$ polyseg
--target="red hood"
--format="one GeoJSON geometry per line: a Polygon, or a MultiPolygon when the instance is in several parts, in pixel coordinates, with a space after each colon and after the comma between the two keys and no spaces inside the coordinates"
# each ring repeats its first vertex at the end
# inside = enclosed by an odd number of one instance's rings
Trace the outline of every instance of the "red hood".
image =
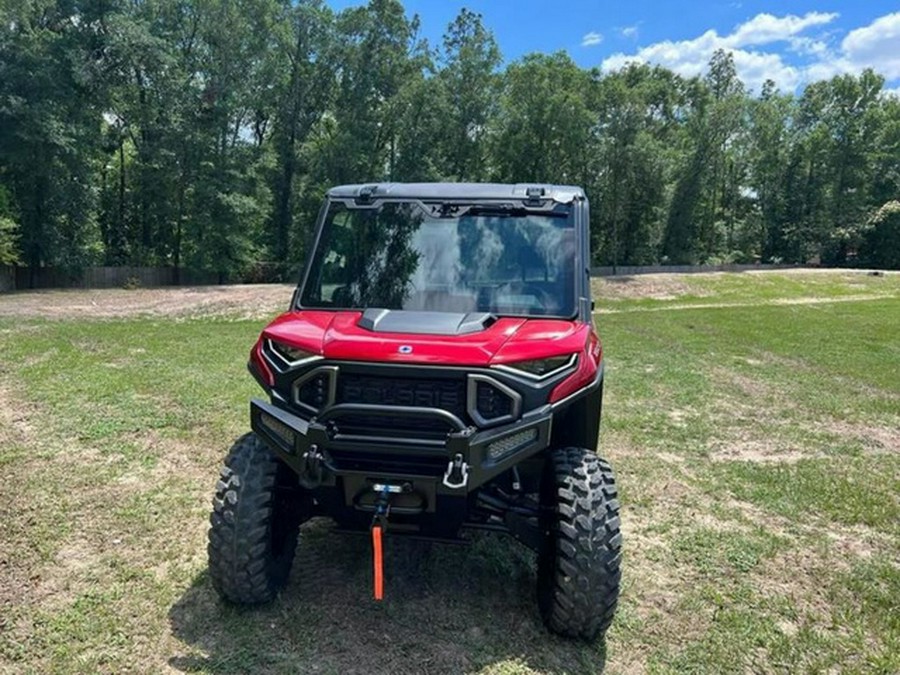
{"type": "Polygon", "coordinates": [[[584,351],[592,326],[580,322],[552,319],[501,318],[483,331],[462,335],[433,335],[374,332],[357,326],[362,314],[358,311],[307,311],[288,312],[280,316],[264,329],[262,338],[271,338],[331,359],[388,362],[483,366],[568,354],[584,351]]]}

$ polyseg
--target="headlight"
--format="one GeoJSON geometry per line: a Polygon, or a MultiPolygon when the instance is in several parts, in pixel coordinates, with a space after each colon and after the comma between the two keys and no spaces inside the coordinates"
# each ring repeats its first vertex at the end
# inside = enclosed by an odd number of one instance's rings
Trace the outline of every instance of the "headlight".
{"type": "Polygon", "coordinates": [[[268,341],[271,352],[282,360],[286,365],[294,365],[303,361],[318,357],[317,354],[280,342],[271,339],[268,341]]]}
{"type": "Polygon", "coordinates": [[[511,370],[535,379],[543,379],[569,367],[575,362],[578,355],[574,354],[565,355],[540,359],[522,361],[496,366],[499,368],[511,370]]]}

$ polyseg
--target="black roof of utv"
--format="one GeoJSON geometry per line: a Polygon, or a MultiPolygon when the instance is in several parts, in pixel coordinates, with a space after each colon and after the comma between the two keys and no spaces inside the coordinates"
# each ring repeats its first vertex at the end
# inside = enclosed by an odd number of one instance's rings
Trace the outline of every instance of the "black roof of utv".
{"type": "Polygon", "coordinates": [[[488,183],[371,183],[363,184],[336,186],[328,190],[328,196],[334,198],[380,198],[445,199],[457,200],[466,199],[548,199],[561,203],[569,203],[575,199],[583,199],[585,195],[581,187],[574,186],[531,183],[510,184],[488,183]]]}

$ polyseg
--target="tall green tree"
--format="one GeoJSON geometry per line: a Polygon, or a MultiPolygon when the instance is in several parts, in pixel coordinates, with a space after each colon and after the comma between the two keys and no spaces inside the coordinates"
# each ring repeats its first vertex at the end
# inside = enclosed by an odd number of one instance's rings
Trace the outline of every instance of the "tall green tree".
{"type": "Polygon", "coordinates": [[[552,55],[533,54],[509,65],[504,74],[503,87],[493,140],[494,178],[505,181],[535,181],[564,183],[582,183],[589,178],[590,158],[593,150],[591,128],[593,118],[588,101],[591,79],[589,74],[577,67],[567,54],[560,52],[552,55]]]}
{"type": "Polygon", "coordinates": [[[296,232],[295,223],[299,214],[303,213],[303,203],[298,205],[296,195],[305,187],[301,177],[310,170],[303,166],[303,146],[331,104],[337,73],[337,63],[329,54],[334,48],[333,16],[320,0],[305,0],[295,3],[283,3],[273,28],[274,46],[261,76],[273,89],[259,92],[259,105],[255,111],[254,130],[258,143],[266,142],[269,126],[274,159],[271,178],[273,202],[267,225],[266,241],[271,259],[280,263],[288,262],[302,235],[296,232]]]}
{"type": "Polygon", "coordinates": [[[743,85],[738,77],[732,53],[718,49],[711,58],[707,75],[700,81],[694,81],[689,88],[689,103],[685,128],[687,144],[680,177],[676,185],[664,243],[664,253],[667,259],[680,263],[709,261],[718,251],[727,251],[733,246],[735,230],[742,215],[741,189],[745,183],[746,159],[743,152],[744,143],[739,139],[745,127],[746,99],[743,85]]]}
{"type": "Polygon", "coordinates": [[[447,110],[442,97],[441,85],[433,74],[434,68],[429,58],[425,70],[427,77],[414,77],[401,88],[399,107],[402,111],[399,121],[393,163],[392,177],[396,180],[414,182],[444,180],[446,168],[445,156],[442,151],[446,138],[447,110]]]}
{"type": "Polygon", "coordinates": [[[630,64],[624,68],[600,79],[596,88],[596,157],[595,180],[586,184],[593,189],[594,243],[595,255],[603,264],[652,264],[656,262],[664,226],[667,182],[672,178],[674,156],[670,149],[677,138],[676,111],[683,86],[680,78],[667,70],[642,64],[630,64]]]}
{"type": "Polygon", "coordinates": [[[0,8],[0,131],[0,171],[14,196],[21,228],[22,262],[33,268],[48,264],[75,268],[92,261],[96,234],[95,224],[97,189],[95,175],[100,156],[101,136],[98,121],[107,95],[96,66],[97,56],[91,48],[103,49],[98,29],[100,8],[89,2],[77,8],[45,0],[36,2],[10,2],[0,8]]]}
{"type": "Polygon", "coordinates": [[[0,6],[0,214],[0,256],[29,266],[158,265],[203,272],[205,279],[285,278],[299,263],[324,191],[332,184],[381,180],[486,180],[575,183],[585,186],[593,203],[591,228],[595,261],[617,264],[749,260],[892,265],[900,184],[900,98],[882,92],[883,78],[872,71],[809,84],[797,97],[779,93],[769,82],[755,98],[745,90],[729,52],[714,53],[705,76],[685,79],[665,69],[633,64],[610,74],[580,69],[566,54],[531,54],[503,67],[495,39],[478,14],[461,10],[436,50],[420,37],[417,18],[408,16],[399,0],[375,0],[334,14],[321,0],[140,0],[8,0],[0,6]],[[276,263],[266,274],[251,270],[259,260],[276,263]]]}
{"type": "Polygon", "coordinates": [[[199,108],[195,118],[200,164],[196,184],[190,195],[192,214],[190,221],[192,246],[191,255],[193,266],[213,272],[221,282],[245,268],[256,255],[255,244],[259,241],[269,195],[264,179],[257,168],[261,150],[252,133],[261,78],[265,70],[265,57],[270,47],[269,25],[275,6],[268,0],[219,0],[208,5],[206,20],[200,23],[200,36],[204,46],[198,63],[203,74],[199,108]]]}
{"type": "Polygon", "coordinates": [[[338,43],[332,56],[340,65],[335,103],[331,115],[332,121],[326,120],[325,127],[327,135],[321,147],[325,155],[323,179],[335,183],[349,183],[392,178],[397,158],[397,139],[404,101],[400,94],[411,79],[422,77],[420,44],[417,40],[417,19],[407,19],[403,7],[398,0],[370,0],[368,6],[345,9],[337,18],[338,43]]]}
{"type": "Polygon", "coordinates": [[[20,262],[18,243],[18,226],[8,191],[0,183],[0,266],[6,266],[16,264],[20,262]]]}
{"type": "Polygon", "coordinates": [[[442,147],[443,173],[446,177],[458,180],[483,180],[487,175],[487,142],[488,126],[498,109],[499,77],[496,71],[501,61],[500,51],[493,36],[483,25],[481,16],[464,8],[449,26],[443,40],[442,67],[437,76],[442,95],[445,117],[443,121],[442,147]]]}
{"type": "Polygon", "coordinates": [[[828,229],[823,258],[824,263],[845,264],[850,253],[858,248],[862,230],[872,206],[866,186],[872,182],[872,160],[877,135],[876,126],[879,120],[878,109],[879,100],[884,78],[867,69],[860,76],[846,75],[836,77],[829,82],[827,88],[828,104],[822,112],[825,124],[831,135],[829,164],[831,176],[828,204],[828,229]]]}
{"type": "Polygon", "coordinates": [[[756,198],[755,211],[750,221],[744,248],[762,260],[769,260],[782,255],[784,243],[781,239],[786,216],[786,196],[784,188],[788,167],[788,160],[795,142],[792,117],[794,101],[791,97],[780,94],[771,80],[764,83],[760,96],[750,104],[750,125],[748,147],[750,169],[748,183],[756,198]]]}

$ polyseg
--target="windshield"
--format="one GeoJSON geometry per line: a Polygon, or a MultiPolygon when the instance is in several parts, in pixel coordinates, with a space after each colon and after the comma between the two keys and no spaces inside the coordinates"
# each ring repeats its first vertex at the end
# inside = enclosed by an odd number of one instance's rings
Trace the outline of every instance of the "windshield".
{"type": "Polygon", "coordinates": [[[529,211],[523,208],[499,207],[485,204],[430,207],[416,202],[384,202],[374,207],[358,208],[335,202],[330,205],[300,300],[303,307],[355,309],[375,308],[459,312],[485,311],[501,315],[570,317],[575,314],[574,291],[575,241],[572,212],[568,206],[560,205],[553,211],[529,211]]]}

